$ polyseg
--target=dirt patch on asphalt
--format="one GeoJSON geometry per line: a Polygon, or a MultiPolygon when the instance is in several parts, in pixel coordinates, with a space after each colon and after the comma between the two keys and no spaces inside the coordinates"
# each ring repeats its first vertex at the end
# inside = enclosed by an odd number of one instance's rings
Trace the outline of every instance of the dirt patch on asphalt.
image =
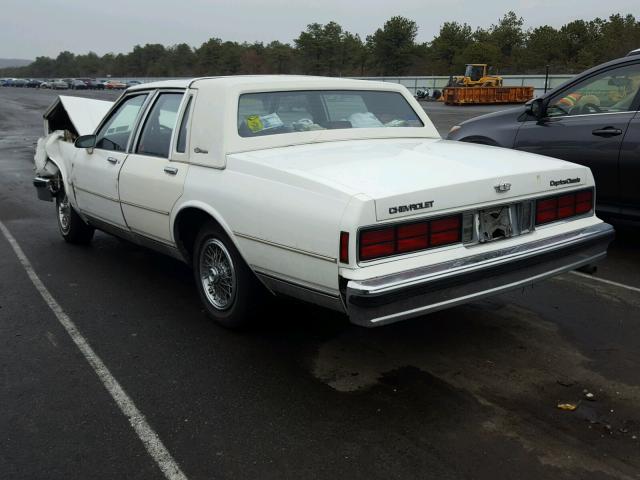
{"type": "Polygon", "coordinates": [[[469,393],[488,413],[470,415],[466,422],[480,424],[487,431],[516,440],[528,451],[534,453],[542,464],[573,471],[598,472],[618,478],[637,478],[640,466],[640,387],[610,380],[589,368],[590,360],[560,334],[557,327],[534,312],[518,306],[493,302],[483,302],[431,315],[429,322],[410,322],[388,329],[373,330],[351,329],[320,346],[312,368],[315,376],[337,391],[347,393],[362,392],[377,386],[384,378],[387,383],[389,375],[408,367],[416,368],[425,374],[436,378],[457,390],[469,393]],[[558,410],[557,403],[574,403],[578,408],[573,412],[558,410]],[[585,393],[593,393],[594,400],[587,400],[585,393]]]}

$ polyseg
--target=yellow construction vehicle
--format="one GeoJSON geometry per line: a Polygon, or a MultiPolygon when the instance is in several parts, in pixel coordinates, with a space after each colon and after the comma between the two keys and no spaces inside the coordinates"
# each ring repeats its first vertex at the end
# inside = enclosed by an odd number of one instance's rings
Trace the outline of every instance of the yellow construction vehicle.
{"type": "Polygon", "coordinates": [[[530,86],[503,86],[503,77],[489,74],[487,64],[467,64],[464,76],[451,76],[448,83],[442,93],[441,100],[450,105],[477,104],[523,103],[533,98],[534,88],[530,86]]]}
{"type": "Polygon", "coordinates": [[[498,87],[502,86],[502,77],[488,74],[489,69],[487,64],[467,64],[465,70],[464,76],[452,76],[448,86],[453,87],[498,87]]]}

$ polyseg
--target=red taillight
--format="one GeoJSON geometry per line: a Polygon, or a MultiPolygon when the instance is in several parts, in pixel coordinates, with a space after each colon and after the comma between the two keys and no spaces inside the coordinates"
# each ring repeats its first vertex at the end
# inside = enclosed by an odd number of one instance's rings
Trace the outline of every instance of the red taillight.
{"type": "Polygon", "coordinates": [[[349,263],[349,233],[342,231],[340,234],[340,263],[349,263]]]}
{"type": "Polygon", "coordinates": [[[449,217],[432,221],[431,226],[432,232],[439,232],[451,230],[455,229],[459,229],[460,225],[460,219],[458,215],[454,217],[449,217]]]}
{"type": "Polygon", "coordinates": [[[395,250],[395,232],[393,227],[388,228],[364,231],[360,235],[360,259],[369,259],[392,255],[395,250]]]}
{"type": "Polygon", "coordinates": [[[393,227],[383,229],[369,230],[362,233],[360,239],[362,245],[364,246],[388,242],[392,242],[394,239],[394,231],[393,227]]]}
{"type": "Polygon", "coordinates": [[[407,224],[396,227],[397,237],[397,248],[398,252],[409,252],[427,248],[429,247],[429,239],[428,235],[429,229],[429,224],[425,222],[421,223],[407,224]]]}
{"type": "Polygon", "coordinates": [[[367,260],[390,256],[396,254],[412,252],[449,244],[461,242],[461,223],[460,214],[429,221],[403,224],[376,229],[365,230],[360,233],[359,244],[359,260],[367,260]]]}
{"type": "Polygon", "coordinates": [[[460,231],[446,231],[444,232],[436,233],[432,233],[431,238],[431,245],[432,247],[455,243],[460,241],[460,231]]]}
{"type": "Polygon", "coordinates": [[[586,191],[578,192],[576,195],[575,214],[583,214],[589,212],[593,207],[593,190],[587,190],[586,191]]]}
{"type": "Polygon", "coordinates": [[[395,253],[394,244],[391,242],[387,243],[381,244],[376,244],[368,246],[362,246],[360,250],[360,260],[368,260],[376,258],[384,257],[392,255],[395,253]]]}
{"type": "Polygon", "coordinates": [[[431,230],[430,243],[432,247],[444,245],[459,242],[461,239],[461,233],[460,224],[461,226],[460,216],[453,217],[449,217],[432,221],[431,224],[431,230]]]}
{"type": "Polygon", "coordinates": [[[558,197],[558,218],[566,218],[575,215],[575,197],[574,193],[569,195],[565,195],[558,197]]]}
{"type": "Polygon", "coordinates": [[[560,195],[536,201],[536,225],[543,224],[587,213],[593,209],[593,191],[590,189],[574,193],[560,195]]]}

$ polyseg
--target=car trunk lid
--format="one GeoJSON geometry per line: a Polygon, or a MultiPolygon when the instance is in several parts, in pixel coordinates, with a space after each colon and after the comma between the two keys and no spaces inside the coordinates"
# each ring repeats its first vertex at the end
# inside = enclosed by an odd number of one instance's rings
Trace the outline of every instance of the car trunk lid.
{"type": "Polygon", "coordinates": [[[280,148],[240,154],[254,161],[263,162],[271,167],[331,185],[353,194],[361,192],[374,200],[377,220],[381,221],[455,209],[461,210],[486,204],[496,204],[499,200],[508,203],[514,199],[586,184],[590,175],[588,168],[567,162],[529,153],[486,146],[435,139],[386,139],[349,141],[280,148]]]}

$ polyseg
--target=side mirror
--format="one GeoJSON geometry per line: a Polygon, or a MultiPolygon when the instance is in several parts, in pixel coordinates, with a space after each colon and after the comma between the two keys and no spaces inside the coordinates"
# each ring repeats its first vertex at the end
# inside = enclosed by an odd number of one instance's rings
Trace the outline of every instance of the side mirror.
{"type": "Polygon", "coordinates": [[[96,135],[92,134],[87,135],[83,135],[76,138],[74,145],[76,148],[80,148],[91,149],[95,147],[96,141],[96,135]]]}
{"type": "Polygon", "coordinates": [[[542,98],[537,98],[532,100],[525,104],[525,112],[530,115],[535,117],[536,119],[540,119],[544,117],[544,107],[542,98]]]}

